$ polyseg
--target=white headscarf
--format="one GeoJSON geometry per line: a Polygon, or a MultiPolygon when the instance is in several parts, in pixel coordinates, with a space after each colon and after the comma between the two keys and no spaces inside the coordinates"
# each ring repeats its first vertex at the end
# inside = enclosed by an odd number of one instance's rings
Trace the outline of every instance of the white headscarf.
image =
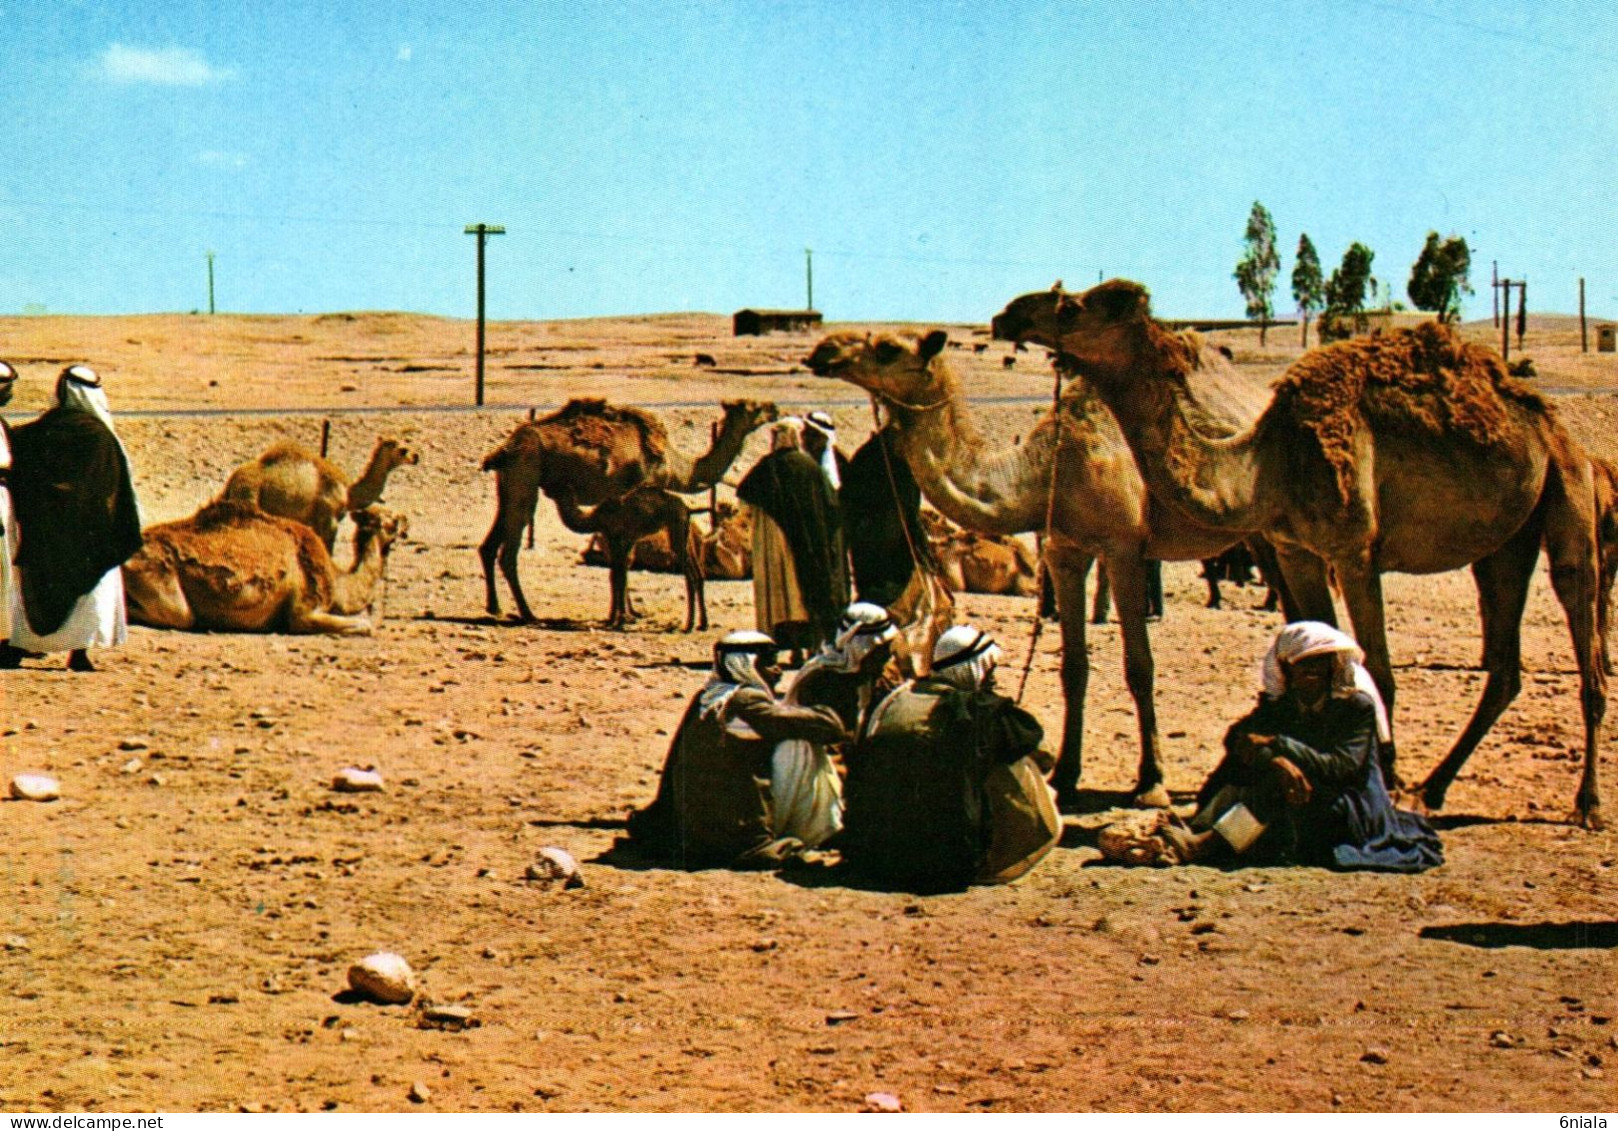
{"type": "Polygon", "coordinates": [[[865,602],[856,602],[848,606],[841,618],[836,634],[831,642],[825,644],[816,659],[822,661],[823,665],[847,673],[855,672],[873,649],[897,638],[898,632],[887,610],[878,605],[865,602]]]}
{"type": "Polygon", "coordinates": [[[109,405],[100,379],[93,369],[84,365],[72,365],[63,370],[57,382],[56,395],[58,406],[72,410],[88,412],[98,417],[106,427],[116,435],[109,405]]]}
{"type": "MultiPolygon", "coordinates": [[[[737,630],[729,633],[715,644],[713,673],[699,695],[699,716],[721,715],[733,694],[744,686],[763,690],[773,697],[774,693],[757,669],[757,659],[762,654],[774,655],[778,650],[776,642],[767,634],[750,630],[737,630]]],[[[761,737],[742,719],[731,719],[726,724],[727,731],[739,737],[749,738],[761,737]]]]}
{"type": "Polygon", "coordinates": [[[952,626],[940,636],[934,646],[931,673],[931,678],[951,684],[964,691],[980,690],[988,674],[996,668],[1002,652],[991,636],[969,624],[952,626]]]}
{"type": "Polygon", "coordinates": [[[1284,666],[1313,656],[1332,654],[1334,658],[1331,693],[1336,698],[1348,697],[1357,691],[1368,695],[1374,704],[1379,741],[1388,742],[1392,737],[1385,707],[1373,678],[1363,664],[1363,652],[1352,638],[1334,627],[1321,622],[1301,621],[1286,625],[1277,635],[1261,664],[1262,693],[1269,699],[1278,699],[1287,692],[1284,666]]]}
{"type": "Polygon", "coordinates": [[[840,490],[840,478],[837,466],[835,449],[836,439],[836,431],[831,416],[823,410],[816,410],[809,413],[804,421],[805,427],[813,430],[825,437],[826,445],[820,456],[820,462],[822,469],[834,491],[840,490]]]}

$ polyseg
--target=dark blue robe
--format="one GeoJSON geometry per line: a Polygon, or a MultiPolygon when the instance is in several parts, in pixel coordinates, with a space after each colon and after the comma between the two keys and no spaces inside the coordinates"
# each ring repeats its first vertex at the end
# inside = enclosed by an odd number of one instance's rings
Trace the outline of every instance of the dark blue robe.
{"type": "Polygon", "coordinates": [[[1315,712],[1303,712],[1291,697],[1262,698],[1257,708],[1232,726],[1225,737],[1226,756],[1198,793],[1199,809],[1226,785],[1241,788],[1248,806],[1268,829],[1242,858],[1356,870],[1419,872],[1443,863],[1442,846],[1435,831],[1422,816],[1394,808],[1380,769],[1374,701],[1359,692],[1345,697],[1331,697],[1315,712]],[[1276,774],[1267,762],[1274,757],[1285,757],[1302,771],[1313,789],[1308,803],[1291,807],[1281,800],[1276,774]],[[1234,736],[1244,733],[1275,736],[1275,741],[1261,752],[1261,759],[1248,766],[1231,752],[1234,736]]]}

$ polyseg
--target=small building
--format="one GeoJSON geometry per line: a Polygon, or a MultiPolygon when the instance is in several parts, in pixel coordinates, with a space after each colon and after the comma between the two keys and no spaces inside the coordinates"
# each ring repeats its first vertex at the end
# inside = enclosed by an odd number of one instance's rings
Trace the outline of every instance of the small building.
{"type": "Polygon", "coordinates": [[[733,315],[733,336],[760,335],[773,332],[811,330],[821,326],[822,313],[812,310],[780,310],[742,309],[733,315]]]}
{"type": "Polygon", "coordinates": [[[1597,352],[1618,352],[1618,327],[1610,323],[1596,325],[1597,352]]]}

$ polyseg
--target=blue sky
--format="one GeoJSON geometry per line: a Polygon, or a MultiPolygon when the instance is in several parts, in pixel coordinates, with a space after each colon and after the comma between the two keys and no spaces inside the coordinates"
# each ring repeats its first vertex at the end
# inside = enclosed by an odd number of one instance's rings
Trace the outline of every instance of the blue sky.
{"type": "Polygon", "coordinates": [[[1241,316],[1243,303],[1231,276],[1254,200],[1274,214],[1284,261],[1275,305],[1289,310],[1292,250],[1307,231],[1329,271],[1352,240],[1368,244],[1398,299],[1428,229],[1466,236],[1475,257],[1469,316],[1488,315],[1490,263],[1530,284],[1531,308],[1573,312],[1584,275],[1592,314],[1618,314],[1618,11],[1601,4],[1349,0],[1153,3],[981,0],[971,3],[401,2],[1,0],[0,312],[123,313],[207,308],[206,251],[214,252],[218,309],[253,313],[385,309],[468,317],[475,311],[473,221],[505,225],[487,251],[490,318],[542,318],[803,304],[806,248],[814,248],[814,302],[832,320],[984,321],[1012,296],[1062,278],[1072,287],[1117,274],[1147,283],[1163,316],[1241,316]]]}

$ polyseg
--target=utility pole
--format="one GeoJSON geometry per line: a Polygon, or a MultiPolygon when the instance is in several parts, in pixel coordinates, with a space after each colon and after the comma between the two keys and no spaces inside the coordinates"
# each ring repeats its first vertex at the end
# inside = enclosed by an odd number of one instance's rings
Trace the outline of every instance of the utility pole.
{"type": "Polygon", "coordinates": [[[1579,277],[1579,310],[1581,337],[1581,353],[1588,353],[1588,345],[1585,298],[1585,278],[1579,277]]]}
{"type": "Polygon", "coordinates": [[[215,311],[214,266],[215,253],[210,249],[206,254],[208,273],[208,306],[209,314],[213,315],[215,311]]]}
{"type": "Polygon", "coordinates": [[[480,223],[466,226],[464,234],[477,235],[477,307],[475,404],[481,407],[484,403],[485,365],[485,248],[487,236],[505,234],[504,226],[480,223]]]}
{"type": "Polygon", "coordinates": [[[1496,318],[1501,330],[1501,350],[1503,359],[1509,360],[1510,338],[1510,320],[1509,316],[1512,282],[1508,277],[1500,280],[1496,288],[1496,300],[1499,301],[1500,295],[1504,294],[1504,309],[1507,316],[1503,319],[1496,318]]]}
{"type": "Polygon", "coordinates": [[[806,258],[807,310],[814,311],[812,260],[812,249],[806,247],[805,252],[806,258]]]}

